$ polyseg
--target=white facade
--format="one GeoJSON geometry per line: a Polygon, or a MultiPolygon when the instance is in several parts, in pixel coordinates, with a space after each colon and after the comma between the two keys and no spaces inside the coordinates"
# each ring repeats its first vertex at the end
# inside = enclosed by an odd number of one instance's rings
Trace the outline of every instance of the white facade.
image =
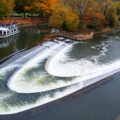
{"type": "Polygon", "coordinates": [[[7,27],[0,27],[0,38],[5,38],[18,33],[19,31],[17,27],[15,26],[17,25],[13,25],[11,28],[11,26],[7,27]]]}

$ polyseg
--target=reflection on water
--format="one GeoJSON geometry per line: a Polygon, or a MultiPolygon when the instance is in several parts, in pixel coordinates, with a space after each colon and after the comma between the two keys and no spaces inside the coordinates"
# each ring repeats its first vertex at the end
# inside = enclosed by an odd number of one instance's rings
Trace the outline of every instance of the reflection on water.
{"type": "Polygon", "coordinates": [[[13,53],[23,49],[26,48],[28,48],[35,45],[37,43],[43,40],[43,39],[48,33],[48,31],[43,30],[48,28],[45,26],[41,26],[39,27],[32,27],[22,28],[20,29],[20,33],[17,34],[8,38],[2,39],[0,39],[0,59],[2,59],[7,56],[13,53]]]}
{"type": "Polygon", "coordinates": [[[10,46],[10,44],[15,44],[17,39],[18,39],[18,34],[17,34],[15,35],[14,35],[5,39],[1,39],[0,42],[0,48],[4,48],[10,46]]]}

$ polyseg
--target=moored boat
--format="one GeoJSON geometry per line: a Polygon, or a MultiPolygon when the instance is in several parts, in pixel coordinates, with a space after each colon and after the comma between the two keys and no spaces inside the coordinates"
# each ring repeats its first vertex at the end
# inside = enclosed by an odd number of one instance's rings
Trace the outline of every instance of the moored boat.
{"type": "Polygon", "coordinates": [[[0,27],[0,39],[9,37],[16,34],[20,32],[16,23],[12,24],[10,24],[2,25],[0,27]]]}

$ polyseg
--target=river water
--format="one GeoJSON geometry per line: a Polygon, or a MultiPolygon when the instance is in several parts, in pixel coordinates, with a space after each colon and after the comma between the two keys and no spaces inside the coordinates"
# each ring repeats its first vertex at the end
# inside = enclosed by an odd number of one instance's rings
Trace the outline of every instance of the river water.
{"type": "MultiPolygon", "coordinates": [[[[44,42],[42,46],[37,46],[33,48],[24,54],[22,53],[17,56],[5,65],[1,67],[0,72],[0,114],[5,116],[11,114],[19,113],[42,105],[58,99],[71,94],[85,87],[110,76],[120,71],[120,32],[115,32],[110,34],[97,36],[91,40],[83,42],[74,41],[60,37],[51,42],[44,42]]],[[[28,119],[32,120],[68,120],[78,120],[82,119],[87,120],[114,120],[119,116],[120,112],[120,93],[119,95],[120,88],[119,73],[113,77],[109,77],[113,80],[81,96],[78,96],[74,99],[68,101],[60,105],[52,106],[44,112],[37,113],[28,119]]],[[[40,34],[41,28],[34,28],[33,27],[24,29],[17,37],[12,40],[8,46],[1,44],[1,49],[7,49],[10,53],[10,48],[12,49],[11,54],[15,49],[19,50],[28,47],[33,44],[33,45],[37,42],[41,41],[44,34],[40,34]],[[18,44],[17,40],[21,40],[19,42],[23,44],[18,44]],[[25,37],[25,42],[23,41],[25,37]],[[27,39],[29,41],[27,44],[27,39]]],[[[1,51],[0,55],[2,59],[4,53],[1,51]]]]}
{"type": "Polygon", "coordinates": [[[47,27],[45,26],[40,26],[38,27],[32,27],[22,28],[20,29],[20,33],[10,37],[3,40],[0,40],[0,60],[11,54],[15,52],[17,52],[23,49],[25,49],[31,47],[35,45],[41,41],[43,40],[43,38],[49,33],[46,30],[47,27]]]}

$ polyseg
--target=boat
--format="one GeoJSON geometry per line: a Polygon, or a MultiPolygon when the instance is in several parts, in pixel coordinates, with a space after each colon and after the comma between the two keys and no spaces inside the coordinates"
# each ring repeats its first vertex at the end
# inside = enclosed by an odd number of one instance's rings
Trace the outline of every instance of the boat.
{"type": "Polygon", "coordinates": [[[0,39],[6,38],[16,34],[20,32],[16,23],[12,24],[2,25],[0,27],[0,39]]]}

